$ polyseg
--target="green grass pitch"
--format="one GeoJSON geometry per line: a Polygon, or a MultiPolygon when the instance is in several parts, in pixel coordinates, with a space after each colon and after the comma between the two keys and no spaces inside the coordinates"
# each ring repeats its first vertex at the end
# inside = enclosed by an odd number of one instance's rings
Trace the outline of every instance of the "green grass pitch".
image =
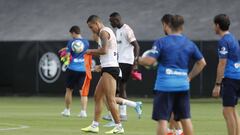
{"type": "MultiPolygon", "coordinates": [[[[63,117],[59,114],[64,108],[64,101],[63,97],[0,97],[0,135],[89,135],[92,133],[84,133],[80,131],[81,128],[88,126],[92,122],[93,116],[93,109],[94,105],[92,99],[89,100],[88,113],[88,118],[81,119],[76,116],[79,112],[79,97],[74,97],[72,106],[71,115],[70,117],[63,117]]],[[[222,114],[221,100],[209,99],[192,99],[191,104],[192,118],[194,127],[194,131],[196,135],[226,135],[227,133],[224,120],[222,114]]],[[[142,119],[137,119],[134,109],[128,107],[128,121],[123,123],[125,130],[125,135],[155,135],[156,126],[156,122],[151,119],[152,103],[152,99],[134,99],[135,100],[143,100],[143,109],[144,113],[142,119]]],[[[101,119],[100,132],[98,135],[104,135],[104,132],[111,129],[102,126],[108,122],[101,119]]],[[[107,113],[105,110],[102,115],[107,113]]]]}

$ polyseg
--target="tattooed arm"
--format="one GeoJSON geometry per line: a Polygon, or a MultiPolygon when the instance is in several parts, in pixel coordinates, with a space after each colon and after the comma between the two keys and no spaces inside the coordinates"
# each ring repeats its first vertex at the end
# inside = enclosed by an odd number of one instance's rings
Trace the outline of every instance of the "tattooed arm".
{"type": "Polygon", "coordinates": [[[104,31],[102,31],[99,36],[100,36],[101,41],[101,45],[102,44],[100,48],[96,49],[89,49],[85,52],[88,54],[97,55],[95,56],[103,55],[107,53],[108,48],[109,44],[108,46],[108,41],[110,37],[110,34],[108,32],[104,31]]]}

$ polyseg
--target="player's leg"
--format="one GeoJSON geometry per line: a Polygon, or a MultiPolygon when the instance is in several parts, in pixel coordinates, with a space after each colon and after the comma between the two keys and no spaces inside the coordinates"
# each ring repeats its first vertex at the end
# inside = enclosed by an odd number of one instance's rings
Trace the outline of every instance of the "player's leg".
{"type": "Polygon", "coordinates": [[[174,118],[174,114],[172,113],[169,123],[168,135],[173,135],[175,133],[178,135],[182,135],[183,134],[182,125],[181,127],[181,122],[179,121],[175,121],[174,118]]]}
{"type": "Polygon", "coordinates": [[[236,123],[237,123],[235,119],[235,110],[234,112],[235,108],[233,107],[224,107],[223,110],[223,115],[225,119],[227,128],[228,130],[228,135],[238,135],[236,134],[237,132],[237,127],[236,123]]]}
{"type": "Polygon", "coordinates": [[[224,77],[222,84],[223,82],[222,90],[221,88],[222,93],[223,109],[223,115],[226,122],[226,125],[228,130],[228,134],[231,135],[236,135],[238,131],[238,115],[236,115],[235,109],[235,105],[237,105],[238,93],[237,95],[238,91],[237,84],[235,84],[235,81],[231,79],[225,78],[224,77]]]}
{"type": "MultiPolygon", "coordinates": [[[[104,99],[104,102],[108,111],[108,114],[102,117],[104,118],[103,119],[111,121],[109,122],[103,126],[106,127],[115,127],[115,123],[110,110],[106,100],[106,96],[104,99]]],[[[118,105],[118,104],[117,103],[117,105],[118,105]]],[[[118,107],[117,106],[117,108],[118,108],[118,107]]]]}
{"type": "Polygon", "coordinates": [[[69,88],[66,88],[65,99],[65,108],[63,112],[60,113],[64,116],[68,116],[66,117],[70,116],[70,106],[72,102],[72,94],[73,90],[69,88]]]}
{"type": "Polygon", "coordinates": [[[104,89],[103,84],[104,86],[103,76],[102,76],[99,81],[96,88],[94,95],[95,106],[94,121],[99,122],[100,120],[100,118],[102,110],[103,103],[103,99],[105,95],[104,93],[104,89]]]}
{"type": "Polygon", "coordinates": [[[95,108],[94,115],[94,119],[91,125],[85,128],[83,128],[80,130],[87,132],[91,132],[98,133],[99,131],[99,123],[102,110],[103,98],[105,96],[103,90],[103,81],[101,76],[100,80],[99,80],[95,90],[94,96],[95,108]]]}
{"type": "Polygon", "coordinates": [[[183,129],[183,133],[186,135],[193,135],[193,128],[192,124],[191,119],[181,119],[181,121],[183,129]]]}
{"type": "Polygon", "coordinates": [[[124,133],[124,130],[121,123],[118,110],[117,111],[117,106],[115,98],[116,90],[116,80],[118,76],[119,72],[119,69],[117,68],[115,69],[111,69],[111,71],[107,72],[103,72],[103,76],[102,74],[104,85],[104,91],[106,98],[107,103],[109,108],[109,110],[111,113],[113,118],[116,125],[115,126],[112,130],[105,132],[105,133],[109,134],[113,133],[117,134],[124,133]]]}
{"type": "MultiPolygon", "coordinates": [[[[237,135],[240,135],[240,120],[237,108],[235,106],[235,111],[234,109],[235,113],[234,112],[235,116],[234,114],[235,117],[237,126],[237,135]]],[[[237,94],[239,99],[240,95],[240,81],[236,81],[236,84],[238,84],[238,87],[235,88],[238,89],[237,94]]],[[[238,102],[237,100],[236,104],[236,106],[238,102]]]]}
{"type": "Polygon", "coordinates": [[[72,102],[72,94],[73,90],[69,88],[66,88],[65,99],[65,105],[66,109],[70,109],[70,106],[72,102]]]}
{"type": "MultiPolygon", "coordinates": [[[[132,65],[123,63],[120,63],[119,65],[122,72],[122,77],[119,82],[119,97],[121,97],[125,99],[127,99],[126,86],[127,88],[127,82],[130,76],[132,69],[132,65]]],[[[120,105],[119,108],[120,106],[119,112],[120,110],[120,114],[121,120],[127,120],[127,106],[125,105],[120,105]]]]}
{"type": "Polygon", "coordinates": [[[155,94],[153,104],[153,108],[152,119],[158,122],[157,125],[157,135],[167,135],[168,131],[168,120],[170,119],[173,105],[173,100],[172,102],[173,96],[169,92],[165,92],[157,91],[155,94]]]}
{"type": "Polygon", "coordinates": [[[168,131],[167,125],[168,127],[168,121],[166,120],[161,120],[158,122],[157,131],[157,135],[167,135],[168,131]]]}
{"type": "MultiPolygon", "coordinates": [[[[81,96],[80,100],[81,106],[81,110],[79,114],[79,117],[87,117],[87,111],[85,110],[87,110],[88,96],[81,96]]],[[[81,91],[80,90],[80,92],[81,92],[81,91]]],[[[81,95],[81,94],[80,93],[80,95],[81,95]]]]}
{"type": "Polygon", "coordinates": [[[174,133],[175,125],[175,121],[173,117],[173,112],[172,114],[169,122],[168,135],[173,135],[174,133]]]}
{"type": "Polygon", "coordinates": [[[72,94],[75,83],[76,77],[76,73],[74,71],[67,69],[66,74],[66,80],[65,84],[66,90],[64,101],[65,101],[65,108],[63,112],[61,114],[64,116],[70,116],[70,106],[72,102],[72,94]]]}
{"type": "Polygon", "coordinates": [[[122,97],[117,97],[115,98],[117,103],[121,105],[126,105],[130,107],[133,107],[138,115],[138,118],[141,118],[142,112],[142,102],[138,101],[138,102],[133,101],[121,98],[122,97]]]}
{"type": "Polygon", "coordinates": [[[190,105],[190,96],[189,91],[185,91],[181,92],[177,92],[175,95],[175,100],[173,110],[174,114],[174,118],[176,121],[180,120],[182,125],[184,134],[187,135],[193,135],[193,128],[191,120],[190,105]]]}
{"type": "Polygon", "coordinates": [[[83,86],[85,80],[86,74],[86,73],[81,72],[79,75],[79,82],[78,80],[79,84],[79,90],[80,88],[79,93],[79,94],[81,98],[80,97],[81,110],[78,116],[81,117],[87,117],[87,111],[86,113],[87,109],[88,98],[87,94],[88,96],[88,90],[86,93],[86,89],[82,90],[81,90],[83,86]]]}
{"type": "Polygon", "coordinates": [[[116,81],[113,77],[113,76],[108,73],[104,72],[102,76],[103,83],[103,87],[106,98],[107,104],[109,108],[109,110],[111,113],[116,124],[120,123],[119,115],[117,110],[117,106],[115,98],[116,90],[116,81]]]}
{"type": "Polygon", "coordinates": [[[235,108],[234,113],[234,115],[236,122],[237,127],[236,125],[237,131],[236,130],[237,133],[235,134],[240,135],[240,120],[238,112],[239,111],[235,108]]]}

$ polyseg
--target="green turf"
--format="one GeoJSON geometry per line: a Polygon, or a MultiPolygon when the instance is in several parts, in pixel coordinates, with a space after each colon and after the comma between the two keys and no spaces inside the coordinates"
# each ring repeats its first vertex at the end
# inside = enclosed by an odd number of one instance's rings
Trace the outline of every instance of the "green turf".
{"type": "MultiPolygon", "coordinates": [[[[93,102],[91,98],[89,104],[88,113],[89,117],[84,119],[78,118],[77,115],[79,111],[79,99],[75,96],[72,107],[72,111],[71,117],[66,118],[61,116],[60,112],[64,109],[63,98],[61,97],[0,97],[0,135],[90,135],[90,133],[87,134],[80,131],[81,128],[87,126],[91,123],[93,116],[93,102]],[[15,128],[21,125],[26,125],[30,128],[14,130],[2,131],[2,129],[11,128],[15,128]]],[[[225,135],[227,134],[224,120],[221,111],[222,110],[220,100],[206,99],[201,99],[199,100],[192,100],[191,103],[192,117],[195,133],[197,135],[225,135]]],[[[123,123],[125,130],[125,135],[154,135],[155,131],[156,123],[151,120],[152,103],[152,99],[134,99],[137,100],[143,100],[144,106],[144,111],[143,118],[139,120],[136,117],[135,111],[129,107],[128,111],[128,121],[123,123]]],[[[105,131],[109,130],[109,128],[102,127],[102,125],[108,123],[102,119],[101,123],[99,135],[103,135],[105,131]]]]}

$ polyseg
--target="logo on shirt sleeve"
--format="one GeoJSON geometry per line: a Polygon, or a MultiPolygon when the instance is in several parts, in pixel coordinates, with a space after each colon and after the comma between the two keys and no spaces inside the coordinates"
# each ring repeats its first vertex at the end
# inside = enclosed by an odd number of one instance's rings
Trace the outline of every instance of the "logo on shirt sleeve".
{"type": "Polygon", "coordinates": [[[222,47],[219,52],[220,54],[225,55],[228,53],[228,52],[225,47],[222,47]]]}
{"type": "Polygon", "coordinates": [[[234,66],[236,69],[240,68],[240,61],[239,63],[235,63],[234,66]]]}
{"type": "Polygon", "coordinates": [[[153,45],[152,50],[157,50],[157,48],[158,47],[154,46],[153,45]]]}

